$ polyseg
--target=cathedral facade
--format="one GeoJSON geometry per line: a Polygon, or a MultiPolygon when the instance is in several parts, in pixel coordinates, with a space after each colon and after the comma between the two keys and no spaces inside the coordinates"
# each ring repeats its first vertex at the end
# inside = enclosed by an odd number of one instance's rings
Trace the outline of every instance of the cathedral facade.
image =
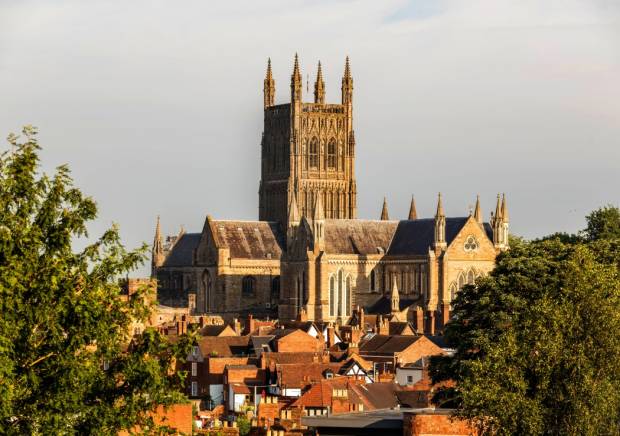
{"type": "Polygon", "coordinates": [[[463,217],[446,217],[439,194],[435,217],[418,218],[413,197],[408,220],[390,220],[386,201],[379,220],[357,219],[355,168],[355,138],[353,126],[353,80],[348,57],[343,72],[340,104],[330,104],[325,102],[325,89],[320,62],[314,87],[314,102],[302,102],[302,81],[298,59],[296,55],[290,85],[290,103],[275,105],[275,85],[269,60],[264,84],[264,127],[261,143],[261,178],[259,186],[259,221],[217,220],[208,215],[201,233],[181,233],[163,241],[158,222],[153,249],[152,276],[159,280],[158,296],[160,303],[173,306],[186,305],[195,313],[243,314],[248,312],[292,319],[303,313],[308,319],[346,323],[361,310],[414,322],[419,331],[434,331],[449,319],[451,301],[460,288],[493,269],[497,253],[508,248],[509,216],[505,197],[499,198],[489,223],[483,222],[479,198],[474,211],[463,217]]]}

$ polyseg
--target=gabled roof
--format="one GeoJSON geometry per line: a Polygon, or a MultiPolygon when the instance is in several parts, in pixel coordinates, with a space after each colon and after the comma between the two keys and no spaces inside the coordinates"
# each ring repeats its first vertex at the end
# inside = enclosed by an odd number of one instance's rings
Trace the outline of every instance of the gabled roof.
{"type": "Polygon", "coordinates": [[[325,222],[325,252],[332,254],[359,254],[363,255],[380,254],[387,251],[399,221],[390,221],[347,219],[327,219],[325,222]]]}
{"type": "Polygon", "coordinates": [[[290,364],[276,364],[276,372],[281,386],[289,388],[301,388],[310,384],[316,383],[324,379],[327,371],[329,370],[333,373],[338,373],[341,363],[324,363],[312,362],[314,363],[290,364]]]}
{"type": "Polygon", "coordinates": [[[419,340],[420,336],[398,336],[396,335],[392,336],[386,335],[375,335],[368,340],[364,341],[360,344],[360,354],[368,353],[391,354],[402,352],[419,340]]]}
{"type": "Polygon", "coordinates": [[[194,249],[199,245],[201,234],[199,233],[184,233],[175,242],[170,252],[167,256],[163,264],[164,267],[174,267],[191,266],[193,263],[193,255],[194,249]]]}
{"type": "Polygon", "coordinates": [[[212,220],[211,222],[217,247],[223,249],[229,249],[231,258],[258,259],[279,259],[285,246],[285,237],[279,224],[275,222],[259,221],[244,221],[212,220]]]}

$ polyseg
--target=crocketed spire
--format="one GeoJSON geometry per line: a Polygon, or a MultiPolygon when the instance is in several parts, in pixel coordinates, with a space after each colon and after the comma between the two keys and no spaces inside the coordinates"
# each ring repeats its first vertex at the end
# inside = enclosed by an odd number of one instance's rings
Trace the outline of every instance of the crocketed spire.
{"type": "Polygon", "coordinates": [[[478,223],[482,223],[482,219],[483,219],[481,210],[480,201],[479,195],[477,195],[476,205],[475,206],[474,213],[474,217],[478,223]]]}
{"type": "Polygon", "coordinates": [[[416,220],[417,218],[417,212],[415,203],[415,199],[413,195],[412,195],[409,213],[408,218],[410,220],[416,220]]]}
{"type": "Polygon", "coordinates": [[[381,220],[389,220],[389,217],[387,205],[387,201],[385,197],[384,197],[381,215],[381,220]]]}
{"type": "Polygon", "coordinates": [[[322,76],[322,70],[321,63],[319,60],[318,64],[317,75],[314,91],[315,103],[324,104],[325,100],[325,85],[322,76]]]}

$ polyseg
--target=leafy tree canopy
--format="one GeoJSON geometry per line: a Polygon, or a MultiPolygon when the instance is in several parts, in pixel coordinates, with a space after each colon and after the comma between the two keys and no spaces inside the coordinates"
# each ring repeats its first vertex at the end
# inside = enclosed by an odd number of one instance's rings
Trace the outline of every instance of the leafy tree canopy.
{"type": "Polygon", "coordinates": [[[457,407],[457,415],[470,419],[485,432],[503,435],[620,435],[620,239],[613,230],[617,212],[608,207],[594,212],[589,216],[584,238],[567,238],[561,234],[531,242],[514,239],[510,250],[498,256],[496,268],[490,275],[463,289],[454,302],[453,319],[446,328],[446,341],[456,349],[454,356],[433,358],[431,366],[432,381],[455,380],[456,387],[440,391],[434,398],[446,406],[457,407]]]}
{"type": "Polygon", "coordinates": [[[115,434],[121,429],[139,425],[143,429],[153,428],[146,411],[182,400],[178,388],[182,378],[168,371],[175,358],[186,355],[188,350],[186,337],[172,346],[152,328],[131,340],[130,327],[134,321],[144,320],[149,312],[143,291],[122,299],[118,279],[136,268],[145,259],[146,247],[129,252],[121,244],[117,227],[112,227],[95,242],[76,252],[72,246],[73,239],[87,235],[86,224],[97,216],[96,203],[74,187],[67,166],[60,166],[52,177],[39,174],[39,148],[34,127],[25,127],[21,138],[15,135],[8,136],[13,150],[0,155],[0,432],[6,434],[115,434]]]}

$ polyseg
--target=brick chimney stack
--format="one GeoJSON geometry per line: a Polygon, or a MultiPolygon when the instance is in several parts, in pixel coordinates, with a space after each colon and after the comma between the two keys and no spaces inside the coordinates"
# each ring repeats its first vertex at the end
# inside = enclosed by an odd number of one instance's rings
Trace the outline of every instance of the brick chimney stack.
{"type": "Polygon", "coordinates": [[[334,345],[335,343],[335,330],[334,326],[330,323],[327,328],[327,346],[328,348],[334,345]]]}

